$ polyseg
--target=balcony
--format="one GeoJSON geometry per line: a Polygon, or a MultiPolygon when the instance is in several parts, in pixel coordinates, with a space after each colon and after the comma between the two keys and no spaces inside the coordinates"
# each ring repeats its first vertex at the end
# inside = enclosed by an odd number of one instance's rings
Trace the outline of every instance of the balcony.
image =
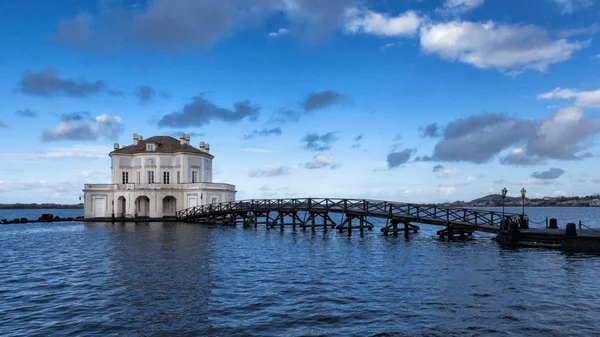
{"type": "Polygon", "coordinates": [[[156,183],[152,184],[84,184],[84,191],[104,191],[111,190],[109,191],[120,190],[193,190],[197,189],[210,190],[224,190],[235,191],[235,186],[230,184],[220,183],[197,183],[175,184],[165,184],[156,183]]]}

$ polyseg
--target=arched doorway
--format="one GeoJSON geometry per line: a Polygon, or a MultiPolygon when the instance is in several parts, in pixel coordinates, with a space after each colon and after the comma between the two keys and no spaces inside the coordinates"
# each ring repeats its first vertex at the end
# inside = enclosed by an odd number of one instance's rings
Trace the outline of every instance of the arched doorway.
{"type": "Polygon", "coordinates": [[[176,215],[176,209],[177,211],[176,202],[176,198],[172,196],[167,196],[163,199],[162,203],[163,217],[172,217],[176,215]]]}
{"type": "Polygon", "coordinates": [[[139,196],[136,200],[136,211],[135,213],[137,217],[148,217],[150,213],[149,209],[150,207],[150,201],[148,197],[144,196],[139,196]]]}
{"type": "Polygon", "coordinates": [[[126,215],[126,201],[125,197],[121,196],[117,199],[117,205],[116,216],[119,217],[125,217],[126,215]]]}

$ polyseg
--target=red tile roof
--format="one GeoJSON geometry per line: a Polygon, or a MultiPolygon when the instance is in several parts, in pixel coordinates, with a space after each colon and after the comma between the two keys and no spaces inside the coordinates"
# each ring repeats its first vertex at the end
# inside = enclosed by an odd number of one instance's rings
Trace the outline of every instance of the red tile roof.
{"type": "Polygon", "coordinates": [[[169,136],[155,136],[144,140],[139,141],[137,145],[133,145],[125,146],[117,150],[110,152],[109,156],[113,154],[128,154],[151,153],[166,153],[171,154],[183,152],[184,153],[201,154],[209,157],[212,159],[214,156],[188,144],[181,144],[179,140],[169,136]],[[151,143],[157,144],[154,151],[150,151],[146,150],[146,145],[151,143]]]}

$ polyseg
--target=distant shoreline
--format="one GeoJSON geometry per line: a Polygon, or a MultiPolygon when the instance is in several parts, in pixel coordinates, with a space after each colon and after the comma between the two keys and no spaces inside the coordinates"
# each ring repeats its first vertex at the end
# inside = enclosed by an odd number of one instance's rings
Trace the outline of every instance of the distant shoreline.
{"type": "Polygon", "coordinates": [[[38,203],[26,204],[17,203],[13,204],[0,204],[0,209],[83,209],[85,205],[81,204],[70,204],[72,205],[64,204],[36,204],[38,203]]]}

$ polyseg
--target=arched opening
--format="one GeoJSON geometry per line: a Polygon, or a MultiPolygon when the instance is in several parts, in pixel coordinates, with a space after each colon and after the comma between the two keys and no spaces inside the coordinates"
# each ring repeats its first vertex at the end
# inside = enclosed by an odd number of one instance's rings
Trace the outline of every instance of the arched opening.
{"type": "Polygon", "coordinates": [[[126,201],[125,197],[121,196],[117,199],[116,212],[116,214],[114,214],[118,217],[125,217],[126,215],[126,201]]]}
{"type": "Polygon", "coordinates": [[[136,203],[136,209],[135,213],[136,217],[148,217],[150,213],[149,209],[150,207],[150,201],[148,197],[144,196],[139,196],[136,200],[135,205],[136,203]]]}
{"type": "Polygon", "coordinates": [[[176,202],[176,198],[172,196],[167,196],[163,199],[162,203],[163,217],[172,217],[176,215],[176,209],[177,211],[176,202]]]}

